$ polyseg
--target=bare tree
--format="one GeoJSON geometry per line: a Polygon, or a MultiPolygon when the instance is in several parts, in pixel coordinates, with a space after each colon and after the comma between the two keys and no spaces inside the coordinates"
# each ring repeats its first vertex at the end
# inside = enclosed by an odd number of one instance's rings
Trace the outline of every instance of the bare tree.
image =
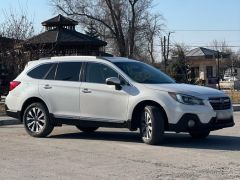
{"type": "Polygon", "coordinates": [[[214,50],[225,53],[225,57],[221,56],[220,55],[219,70],[220,74],[223,75],[227,69],[231,68],[231,72],[232,71],[234,67],[240,67],[240,63],[239,58],[236,52],[235,52],[230,48],[225,40],[223,41],[214,40],[210,43],[214,50]]]}
{"type": "Polygon", "coordinates": [[[177,82],[181,82],[188,83],[188,75],[189,65],[187,62],[185,54],[189,49],[190,48],[186,45],[182,43],[183,44],[175,44],[171,50],[171,54],[172,58],[171,62],[168,63],[170,63],[169,68],[168,70],[171,75],[175,78],[177,82]]]}
{"type": "Polygon", "coordinates": [[[24,12],[21,13],[21,15],[11,12],[7,13],[5,13],[5,18],[4,22],[0,25],[0,36],[7,38],[9,38],[7,39],[13,43],[10,44],[12,45],[7,48],[1,49],[0,56],[0,58],[2,62],[9,70],[9,72],[12,72],[14,76],[20,72],[24,67],[26,63],[29,60],[26,58],[26,54],[21,48],[21,42],[33,36],[34,30],[33,25],[33,21],[29,20],[27,14],[24,12]]]}
{"type": "Polygon", "coordinates": [[[1,24],[0,29],[0,35],[6,37],[14,39],[17,41],[20,41],[25,40],[33,36],[34,32],[33,21],[29,19],[26,13],[24,12],[21,13],[21,15],[14,13],[11,10],[9,13],[5,12],[5,19],[3,23],[1,24]]]}
{"type": "Polygon", "coordinates": [[[189,52],[189,48],[186,44],[182,43],[176,43],[171,50],[171,56],[176,57],[181,60],[184,60],[185,59],[185,55],[188,50],[189,52]]]}
{"type": "MultiPolygon", "coordinates": [[[[91,0],[87,1],[71,0],[50,0],[52,4],[57,10],[75,18],[77,20],[85,27],[91,23],[89,22],[94,22],[93,27],[97,30],[98,34],[102,35],[112,45],[117,47],[118,51],[118,55],[130,57],[133,57],[137,55],[139,44],[143,44],[141,42],[137,42],[144,31],[146,31],[146,18],[148,18],[150,9],[151,8],[152,0],[117,0],[119,1],[111,0],[91,0]]],[[[160,24],[156,24],[154,27],[150,26],[154,28],[160,24]]]]}
{"type": "Polygon", "coordinates": [[[210,46],[214,47],[213,48],[213,50],[226,53],[230,52],[231,50],[232,49],[228,48],[228,46],[225,40],[222,41],[214,40],[210,43],[210,46]]]}
{"type": "Polygon", "coordinates": [[[168,59],[169,59],[170,47],[170,36],[172,32],[169,32],[166,39],[166,36],[161,37],[161,51],[164,63],[164,68],[165,72],[167,71],[168,59]]]}
{"type": "Polygon", "coordinates": [[[155,16],[149,16],[146,21],[146,27],[145,34],[143,38],[144,42],[145,40],[147,44],[147,51],[150,57],[151,64],[152,63],[156,63],[155,54],[155,41],[160,35],[161,30],[161,26],[163,26],[163,24],[160,24],[159,21],[162,20],[162,16],[158,15],[153,15],[155,16]]]}

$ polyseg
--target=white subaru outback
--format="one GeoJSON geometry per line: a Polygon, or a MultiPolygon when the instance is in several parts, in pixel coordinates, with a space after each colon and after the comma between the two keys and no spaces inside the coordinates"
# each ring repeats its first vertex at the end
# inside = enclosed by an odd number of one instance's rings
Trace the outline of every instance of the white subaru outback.
{"type": "Polygon", "coordinates": [[[127,128],[133,132],[139,128],[143,142],[150,144],[157,144],[162,142],[165,131],[184,132],[188,132],[193,138],[204,138],[208,136],[211,131],[234,126],[232,105],[229,97],[219,90],[194,85],[178,84],[165,74],[151,66],[141,62],[125,58],[115,57],[110,57],[66,56],[64,57],[55,57],[29,62],[25,69],[15,80],[10,83],[10,91],[7,97],[5,106],[7,114],[12,117],[19,118],[23,123],[27,132],[32,136],[37,137],[44,137],[50,134],[55,126],[60,126],[63,124],[74,125],[83,132],[92,132],[96,130],[100,127],[106,127],[127,128]]]}

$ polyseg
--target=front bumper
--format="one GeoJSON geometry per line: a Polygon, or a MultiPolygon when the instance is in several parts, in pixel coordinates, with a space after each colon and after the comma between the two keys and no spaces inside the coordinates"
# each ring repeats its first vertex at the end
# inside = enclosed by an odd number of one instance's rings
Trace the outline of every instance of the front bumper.
{"type": "Polygon", "coordinates": [[[233,118],[234,117],[231,117],[227,119],[217,119],[217,117],[213,117],[208,123],[202,123],[199,118],[196,114],[184,114],[180,120],[175,124],[169,124],[169,131],[181,132],[198,131],[212,131],[228,127],[231,127],[235,125],[233,118]],[[194,126],[189,126],[189,120],[194,121],[194,126]]]}

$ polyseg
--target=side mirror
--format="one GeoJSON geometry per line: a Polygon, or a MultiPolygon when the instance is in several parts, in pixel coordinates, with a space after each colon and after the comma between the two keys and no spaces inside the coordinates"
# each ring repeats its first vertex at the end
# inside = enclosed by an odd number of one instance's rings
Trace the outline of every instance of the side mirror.
{"type": "Polygon", "coordinates": [[[111,77],[106,79],[106,84],[109,85],[115,85],[116,89],[117,90],[121,90],[122,86],[121,88],[121,82],[119,78],[115,77],[111,77]]]}

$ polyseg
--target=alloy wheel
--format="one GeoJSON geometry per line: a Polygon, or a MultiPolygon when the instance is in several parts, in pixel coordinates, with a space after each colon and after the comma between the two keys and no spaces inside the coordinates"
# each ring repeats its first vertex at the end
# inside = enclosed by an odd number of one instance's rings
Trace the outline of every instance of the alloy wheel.
{"type": "Polygon", "coordinates": [[[32,132],[35,133],[40,133],[44,128],[46,124],[46,118],[44,113],[41,109],[37,107],[34,107],[30,109],[27,114],[26,119],[27,128],[32,132]]]}
{"type": "Polygon", "coordinates": [[[149,112],[145,111],[144,114],[144,118],[142,122],[142,130],[143,138],[148,139],[150,139],[152,135],[152,120],[149,112]]]}

